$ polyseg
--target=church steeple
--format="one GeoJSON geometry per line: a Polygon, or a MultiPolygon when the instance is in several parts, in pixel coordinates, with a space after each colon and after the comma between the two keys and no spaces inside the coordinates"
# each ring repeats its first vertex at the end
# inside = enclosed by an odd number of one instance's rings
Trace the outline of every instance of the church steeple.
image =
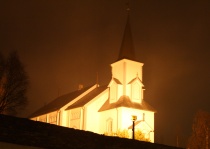
{"type": "Polygon", "coordinates": [[[124,59],[135,60],[135,55],[133,43],[132,34],[130,24],[130,19],[129,12],[130,10],[128,6],[127,11],[128,11],[127,20],[125,28],[123,37],[122,41],[119,55],[118,60],[124,59]]]}

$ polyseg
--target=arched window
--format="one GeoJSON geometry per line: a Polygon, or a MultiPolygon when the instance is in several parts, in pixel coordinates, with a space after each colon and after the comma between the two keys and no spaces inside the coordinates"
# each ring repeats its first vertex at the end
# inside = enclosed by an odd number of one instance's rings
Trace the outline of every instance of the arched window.
{"type": "Polygon", "coordinates": [[[114,119],[110,118],[108,120],[107,118],[106,125],[106,130],[108,134],[111,134],[113,131],[113,120],[114,119]]]}

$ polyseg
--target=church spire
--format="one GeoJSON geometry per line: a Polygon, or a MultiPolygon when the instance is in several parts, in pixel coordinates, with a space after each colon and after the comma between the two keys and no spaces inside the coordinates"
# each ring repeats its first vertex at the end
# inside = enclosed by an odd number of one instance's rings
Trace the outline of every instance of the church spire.
{"type": "Polygon", "coordinates": [[[129,15],[130,9],[128,5],[127,12],[128,12],[127,16],[127,20],[125,28],[123,37],[122,41],[119,55],[118,60],[125,59],[135,60],[135,55],[133,43],[132,34],[130,26],[130,20],[129,15]]]}

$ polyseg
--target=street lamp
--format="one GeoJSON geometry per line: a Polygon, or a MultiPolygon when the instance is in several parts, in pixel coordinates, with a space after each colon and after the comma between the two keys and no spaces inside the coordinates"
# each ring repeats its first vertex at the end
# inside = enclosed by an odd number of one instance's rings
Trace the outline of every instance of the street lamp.
{"type": "Polygon", "coordinates": [[[135,139],[135,121],[137,120],[137,116],[133,115],[132,114],[131,119],[133,124],[132,127],[132,139],[135,139]]]}

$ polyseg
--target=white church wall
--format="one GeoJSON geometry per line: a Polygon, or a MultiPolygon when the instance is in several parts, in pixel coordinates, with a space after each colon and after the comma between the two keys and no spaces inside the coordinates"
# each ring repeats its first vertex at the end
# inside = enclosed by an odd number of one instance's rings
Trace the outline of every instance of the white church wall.
{"type": "Polygon", "coordinates": [[[154,112],[146,111],[145,112],[145,122],[147,122],[150,128],[154,131],[154,112]]]}
{"type": "Polygon", "coordinates": [[[117,102],[117,101],[123,94],[123,85],[115,83],[112,83],[110,87],[110,96],[109,100],[110,98],[110,103],[112,103],[117,102]]]}
{"type": "Polygon", "coordinates": [[[109,133],[116,132],[118,129],[118,114],[117,114],[118,112],[116,108],[114,109],[112,109],[100,112],[100,117],[99,130],[99,134],[109,133]],[[111,122],[111,127],[110,124],[110,120],[111,122]]]}
{"type": "Polygon", "coordinates": [[[143,122],[141,122],[138,126],[142,131],[145,135],[145,137],[150,139],[151,142],[154,142],[154,112],[148,111],[143,111],[144,115],[143,113],[143,122]]]}
{"type": "Polygon", "coordinates": [[[118,79],[121,83],[123,83],[123,79],[124,71],[123,73],[124,69],[124,64],[123,60],[116,62],[112,64],[111,63],[112,71],[112,75],[113,77],[118,79]]]}
{"type": "Polygon", "coordinates": [[[154,115],[153,112],[149,112],[141,110],[128,108],[123,107],[119,107],[119,108],[112,109],[101,112],[99,127],[99,133],[102,134],[106,132],[107,132],[108,128],[107,127],[107,123],[111,118],[112,120],[112,131],[115,132],[118,130],[121,130],[128,129],[128,127],[132,126],[132,122],[131,117],[132,115],[136,115],[137,116],[137,120],[135,121],[142,121],[143,119],[143,113],[145,113],[145,121],[147,116],[147,122],[150,126],[151,124],[151,129],[147,126],[144,128],[147,128],[149,131],[152,130],[154,130],[154,121],[151,120],[155,118],[151,115],[154,115]]]}
{"type": "Polygon", "coordinates": [[[132,79],[136,78],[137,74],[138,76],[142,82],[142,69],[143,63],[141,63],[129,60],[125,60],[126,62],[126,67],[125,71],[126,75],[126,83],[129,83],[132,79]]]}
{"type": "Polygon", "coordinates": [[[34,121],[38,121],[38,117],[33,117],[35,118],[29,118],[34,121]]]}
{"type": "Polygon", "coordinates": [[[69,114],[66,114],[66,117],[68,117],[67,124],[68,122],[68,125],[70,128],[81,129],[80,120],[81,122],[81,108],[74,108],[76,109],[72,109],[68,111],[65,112],[69,114]]]}
{"type": "Polygon", "coordinates": [[[135,121],[141,121],[136,127],[136,129],[139,129],[145,133],[145,137],[150,139],[151,142],[154,142],[154,113],[152,112],[142,110],[126,108],[124,107],[120,107],[118,108],[112,109],[105,111],[99,113],[101,113],[99,127],[99,134],[105,134],[103,133],[109,134],[110,128],[109,122],[112,121],[111,124],[112,124],[111,129],[112,132],[116,132],[117,130],[121,130],[128,129],[128,127],[132,126],[133,123],[130,116],[135,115],[137,116],[137,120],[135,121]]]}
{"type": "Polygon", "coordinates": [[[48,123],[47,122],[47,114],[43,114],[45,115],[41,115],[37,117],[37,121],[44,122],[48,123]]]}
{"type": "MultiPolygon", "coordinates": [[[[145,116],[144,121],[151,133],[152,131],[154,135],[154,112],[147,111],[143,112],[145,113],[145,116]]],[[[153,137],[154,139],[154,136],[153,137]]]]}
{"type": "Polygon", "coordinates": [[[117,101],[123,94],[123,85],[118,85],[117,96],[117,101]]]}
{"type": "Polygon", "coordinates": [[[138,62],[125,59],[122,60],[117,62],[116,62],[111,65],[112,67],[112,73],[113,77],[118,79],[119,81],[123,83],[124,82],[123,78],[125,77],[126,83],[128,83],[134,78],[136,78],[137,74],[140,79],[142,82],[142,69],[143,63],[140,63],[138,62]]]}
{"type": "Polygon", "coordinates": [[[32,118],[31,119],[31,120],[43,122],[57,125],[58,121],[57,111],[55,111],[42,115],[32,118]]]}
{"type": "Polygon", "coordinates": [[[86,126],[87,116],[86,107],[84,106],[82,107],[81,108],[81,116],[80,120],[81,118],[80,122],[80,126],[81,130],[86,130],[86,126]]]}
{"type": "Polygon", "coordinates": [[[87,125],[85,126],[87,131],[91,131],[97,133],[98,133],[99,125],[98,127],[99,123],[99,113],[97,112],[97,108],[93,106],[94,104],[90,106],[87,106],[86,111],[87,115],[86,113],[87,117],[86,117],[87,119],[85,124],[87,125]]]}
{"type": "Polygon", "coordinates": [[[151,131],[150,133],[149,131],[148,138],[150,138],[150,142],[154,143],[154,131],[151,131]]]}
{"type": "Polygon", "coordinates": [[[100,128],[99,123],[100,125],[100,119],[101,113],[97,111],[101,108],[101,107],[106,101],[109,97],[109,91],[108,89],[106,90],[89,102],[89,103],[85,105],[86,109],[85,112],[86,110],[86,119],[85,124],[86,130],[96,132],[94,133],[98,133],[100,132],[100,128]]]}
{"type": "Polygon", "coordinates": [[[118,86],[114,81],[110,87],[110,96],[109,100],[110,98],[110,103],[116,102],[116,101],[118,98],[117,94],[118,95],[117,89],[118,91],[118,86]]]}
{"type": "Polygon", "coordinates": [[[136,81],[132,83],[131,88],[131,100],[134,102],[141,103],[142,101],[142,84],[139,83],[141,82],[136,81]]]}
{"type": "Polygon", "coordinates": [[[48,123],[53,124],[55,124],[56,126],[57,122],[57,111],[55,111],[48,114],[48,123]]]}
{"type": "Polygon", "coordinates": [[[61,116],[60,121],[60,126],[68,127],[67,121],[68,119],[67,115],[67,111],[61,110],[60,113],[60,118],[61,116]]]}
{"type": "Polygon", "coordinates": [[[126,87],[126,95],[130,97],[131,100],[131,84],[127,84],[126,87]]]}
{"type": "Polygon", "coordinates": [[[121,111],[121,113],[120,118],[121,116],[120,127],[122,129],[128,129],[128,127],[132,125],[131,115],[132,117],[132,115],[136,115],[137,116],[137,120],[141,120],[142,118],[142,111],[137,109],[133,109],[124,107],[122,107],[118,109],[122,110],[121,111]]]}
{"type": "Polygon", "coordinates": [[[135,109],[127,108],[123,107],[121,108],[120,109],[121,113],[120,118],[121,116],[121,121],[119,121],[120,127],[120,129],[128,129],[128,127],[132,126],[132,122],[131,117],[133,115],[137,116],[137,120],[135,121],[141,121],[138,126],[137,128],[138,128],[143,131],[144,131],[145,135],[145,137],[150,137],[148,138],[152,141],[150,142],[154,142],[154,112],[147,111],[135,109]]]}

